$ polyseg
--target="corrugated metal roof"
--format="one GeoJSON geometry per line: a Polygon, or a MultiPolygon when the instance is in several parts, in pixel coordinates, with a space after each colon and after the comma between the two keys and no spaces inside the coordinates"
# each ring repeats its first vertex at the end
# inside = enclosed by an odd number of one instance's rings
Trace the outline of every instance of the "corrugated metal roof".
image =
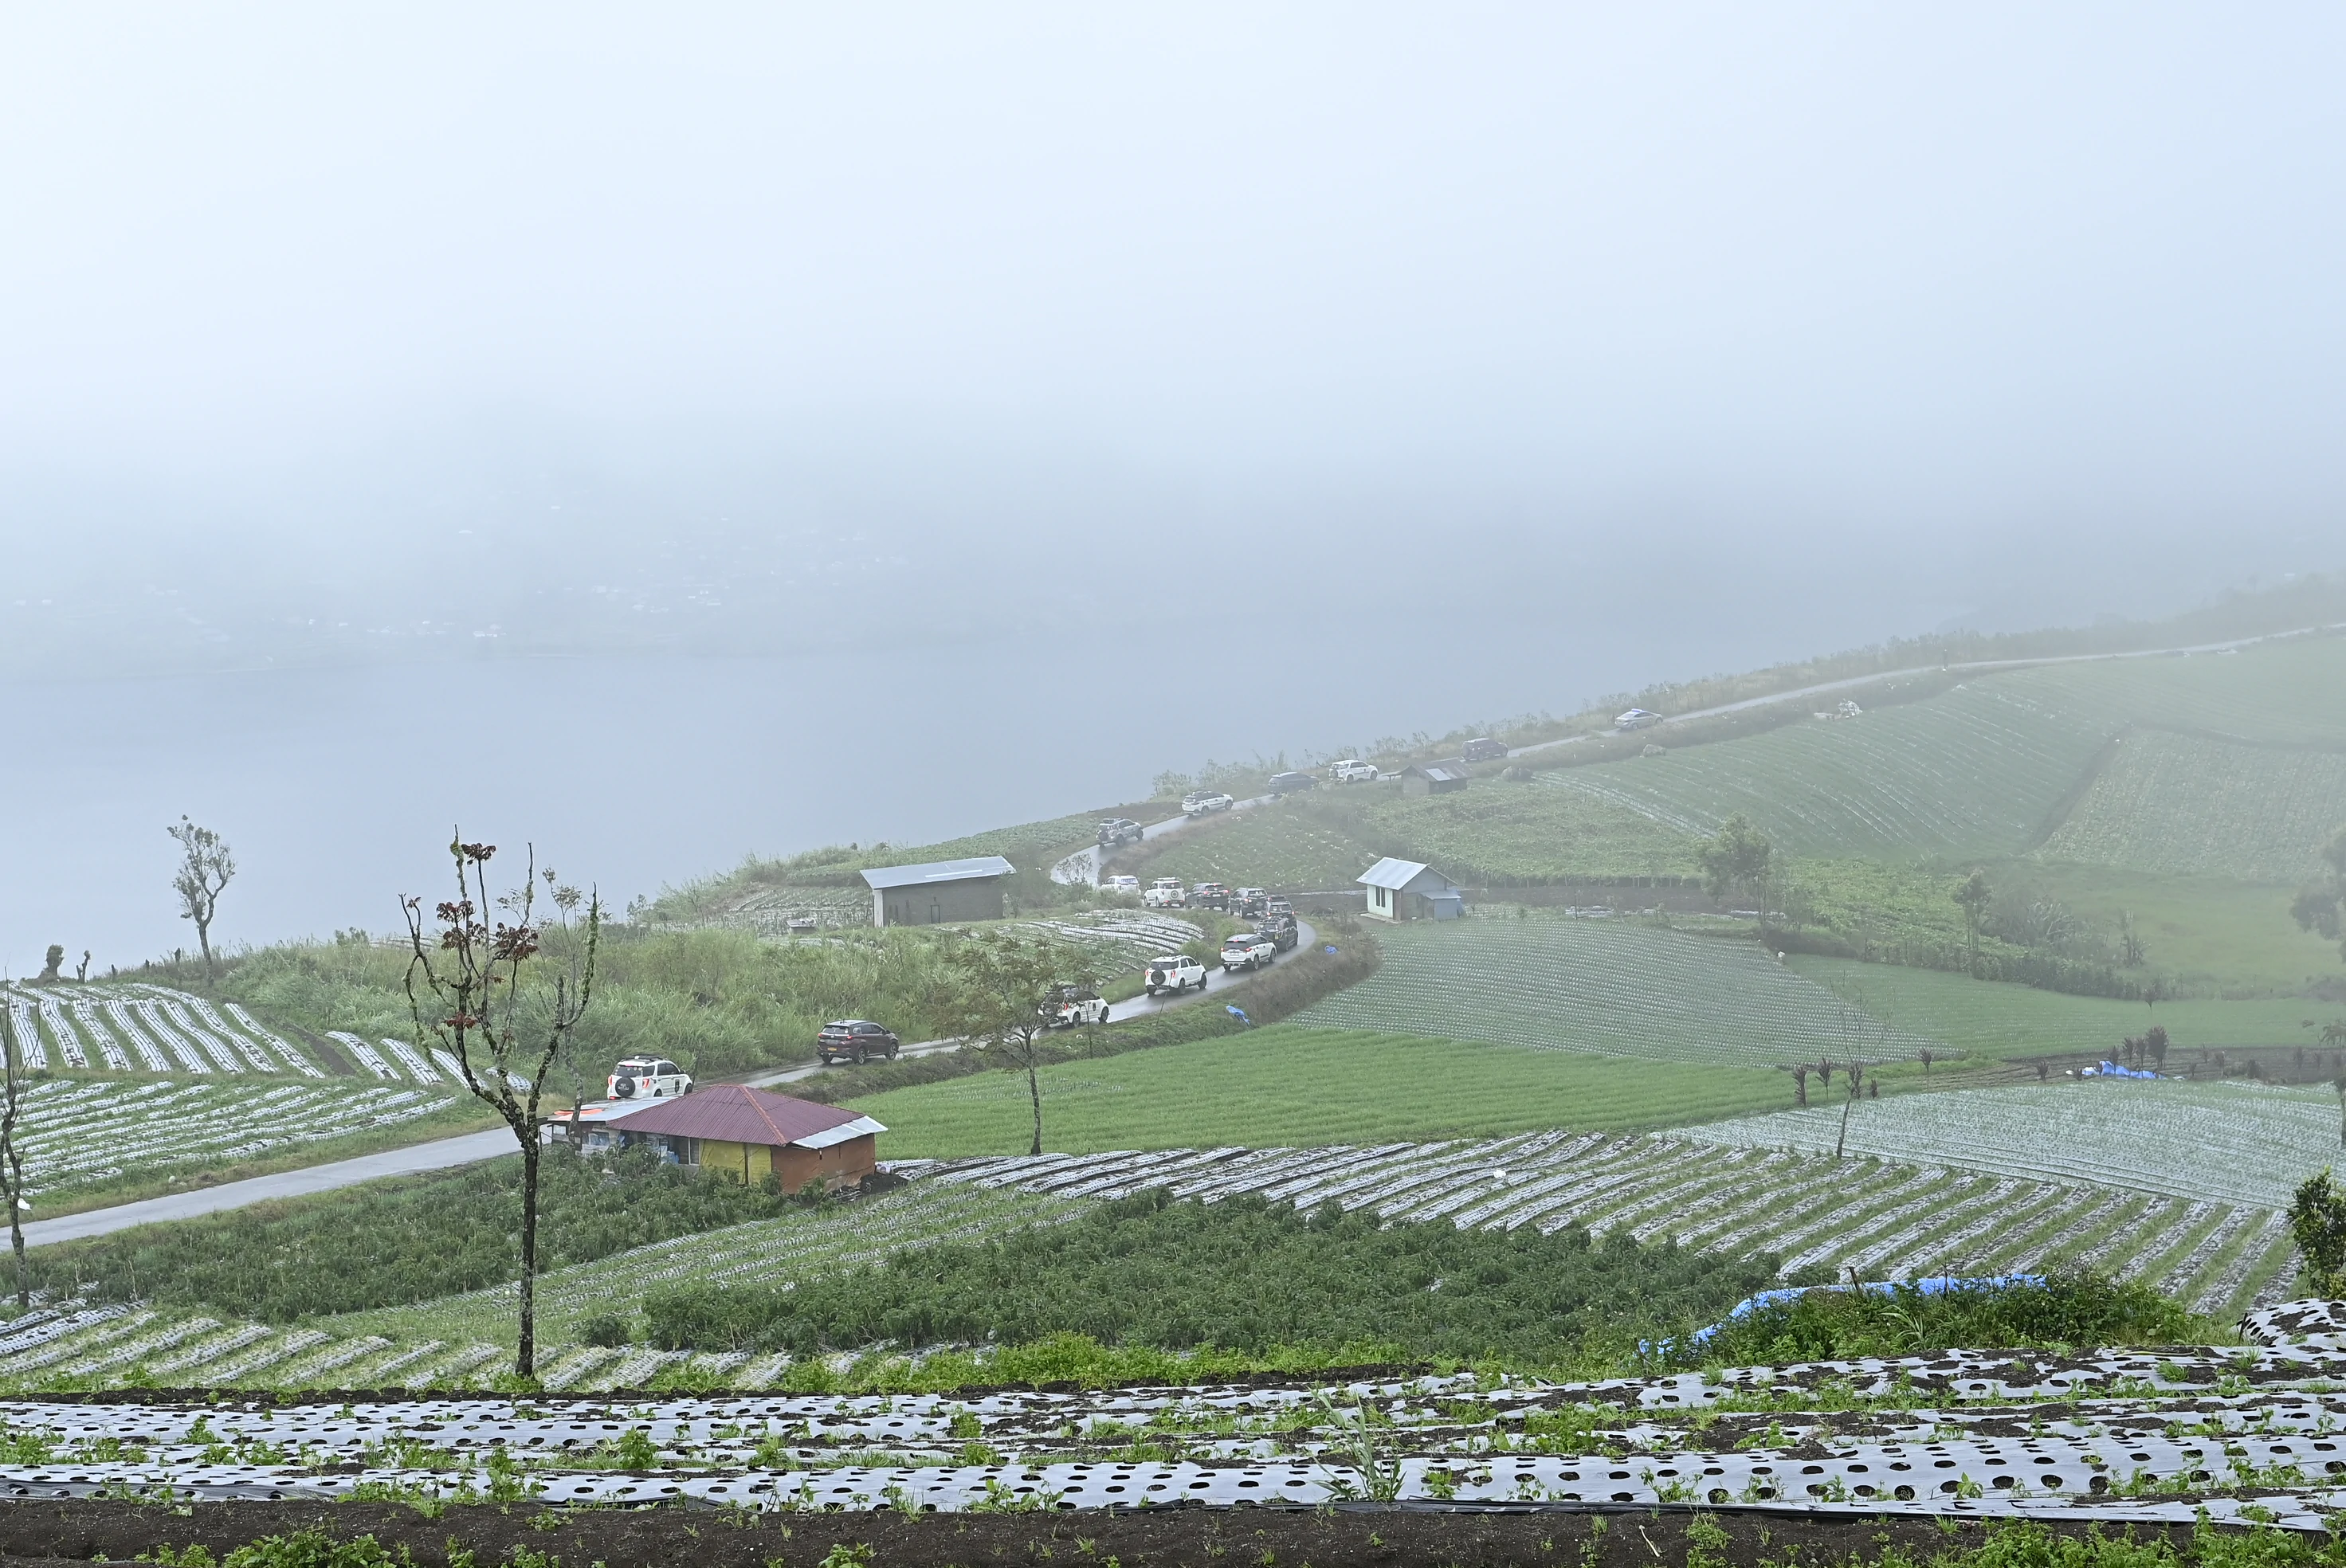
{"type": "Polygon", "coordinates": [[[1011,874],[1015,869],[1002,856],[986,856],[938,862],[865,870],[860,873],[872,890],[881,890],[1011,874]]]}
{"type": "Polygon", "coordinates": [[[797,1146],[818,1149],[832,1146],[856,1137],[887,1131],[883,1125],[869,1116],[862,1116],[853,1121],[793,1140],[797,1146]]]}
{"type": "Polygon", "coordinates": [[[1362,885],[1398,890],[1405,888],[1410,881],[1430,869],[1425,863],[1411,862],[1388,857],[1380,860],[1356,880],[1362,885]]]}
{"type": "Polygon", "coordinates": [[[1431,781],[1441,782],[1455,781],[1470,779],[1472,776],[1457,770],[1433,766],[1417,766],[1407,770],[1431,781]]]}
{"type": "MultiPolygon", "coordinates": [[[[738,1084],[714,1086],[660,1103],[657,1107],[627,1117],[626,1131],[631,1135],[656,1134],[775,1146],[798,1143],[819,1147],[824,1145],[805,1143],[848,1125],[870,1120],[850,1111],[738,1084]]],[[[865,1131],[884,1131],[875,1121],[865,1131]]]]}

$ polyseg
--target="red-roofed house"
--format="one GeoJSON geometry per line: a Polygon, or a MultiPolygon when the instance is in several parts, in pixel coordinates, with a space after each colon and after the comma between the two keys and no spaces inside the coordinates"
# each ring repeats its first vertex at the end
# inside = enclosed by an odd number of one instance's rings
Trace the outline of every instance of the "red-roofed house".
{"type": "Polygon", "coordinates": [[[843,1109],[741,1085],[718,1085],[662,1102],[629,1115],[619,1126],[628,1143],[662,1142],[683,1165],[734,1175],[746,1183],[774,1174],[785,1191],[798,1191],[815,1180],[831,1188],[860,1180],[876,1170],[876,1134],[887,1130],[874,1120],[843,1109]]]}

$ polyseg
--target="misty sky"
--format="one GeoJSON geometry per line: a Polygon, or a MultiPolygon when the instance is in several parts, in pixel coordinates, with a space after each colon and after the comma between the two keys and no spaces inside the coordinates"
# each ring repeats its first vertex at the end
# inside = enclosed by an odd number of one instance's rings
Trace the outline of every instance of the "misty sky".
{"type": "MultiPolygon", "coordinates": [[[[1287,685],[1290,706],[1154,739],[1120,715],[1121,779],[1219,755],[1451,722],[1947,625],[2015,626],[2180,608],[2226,586],[2346,565],[2341,93],[2346,16],[2332,6],[1272,5],[444,6],[17,5],[0,17],[0,681],[134,679],[520,654],[773,656],[1012,645],[1041,626],[1131,650],[1143,633],[1193,635],[1129,654],[1134,679],[1198,669],[1282,627],[1341,628],[1375,606],[1503,638],[1397,672],[1385,725],[1341,665],[1287,685]]],[[[817,821],[725,820],[739,849],[857,835],[843,809],[817,821]]],[[[36,819],[68,784],[50,778],[4,802],[36,819]]],[[[157,688],[98,688],[76,702],[108,712],[157,688]]]]}

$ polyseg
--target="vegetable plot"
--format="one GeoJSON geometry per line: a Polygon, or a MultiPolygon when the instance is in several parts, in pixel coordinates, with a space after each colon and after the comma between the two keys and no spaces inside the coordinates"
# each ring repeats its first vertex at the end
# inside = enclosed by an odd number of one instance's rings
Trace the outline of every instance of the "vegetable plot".
{"type": "MultiPolygon", "coordinates": [[[[1896,1159],[1927,1161],[1992,1173],[2104,1185],[2184,1197],[2281,1208],[2304,1177],[2338,1159],[2341,1108],[2333,1093],[2230,1084],[2094,1080],[1902,1096],[1861,1103],[1848,1121],[1848,1148],[1896,1159]]],[[[1729,1146],[1831,1150],[1840,1135],[1840,1108],[1818,1106],[1720,1123],[1690,1131],[1688,1135],[1729,1146]]]]}
{"type": "Polygon", "coordinates": [[[1544,916],[1520,920],[1493,918],[1400,927],[1380,936],[1384,960],[1376,975],[1310,1008],[1295,1021],[1309,1026],[1379,1029],[1465,1040],[1661,1061],[1729,1065],[1774,1065],[1800,1061],[1910,1059],[1926,1046],[1944,1057],[1948,1047],[1932,1038],[1889,1028],[1779,963],[1751,944],[1700,938],[1627,922],[1544,916]]]}
{"type": "Polygon", "coordinates": [[[37,1069],[88,1069],[198,1075],[253,1073],[323,1077],[323,1070],[306,1054],[233,1002],[217,1009],[209,1000],[158,985],[138,983],[104,983],[51,988],[0,984],[6,1024],[27,1067],[37,1069]]]}
{"type": "Polygon", "coordinates": [[[2346,757],[2331,752],[2251,747],[2197,737],[2147,731],[2124,737],[2080,803],[2038,851],[2044,859],[2104,864],[2163,874],[2217,874],[2273,883],[2311,880],[2321,871],[2319,850],[2346,818],[2346,757]]]}
{"type": "MultiPolygon", "coordinates": [[[[1210,1203],[1250,1195],[1311,1210],[1330,1203],[1355,1214],[1491,1229],[1585,1227],[1737,1258],[1772,1252],[1790,1269],[1860,1270],[1872,1279],[2035,1270],[2066,1258],[2157,1286],[2191,1308],[2222,1318],[2288,1293],[2294,1257],[2283,1216],[2260,1205],[2180,1198],[1862,1157],[1841,1161],[1779,1149],[1723,1147],[1694,1140],[1549,1132],[1503,1138],[1314,1148],[1219,1148],[986,1159],[900,1166],[911,1187],[857,1204],[681,1237],[544,1276],[541,1282],[550,1343],[542,1376],[551,1388],[639,1387],[668,1369],[740,1388],[774,1387],[794,1363],[782,1353],[694,1355],[583,1341],[598,1315],[632,1316],[648,1290],[737,1280],[773,1288],[828,1277],[942,1240],[972,1240],[1082,1213],[1096,1203],[1152,1188],[1210,1203]]],[[[0,1339],[0,1380],[69,1374],[108,1384],[144,1376],[170,1386],[303,1386],[330,1371],[339,1386],[456,1385],[507,1354],[495,1347],[510,1330],[510,1286],[436,1302],[340,1315],[313,1329],[280,1329],[117,1305],[74,1304],[0,1339]]]]}
{"type": "Polygon", "coordinates": [[[189,1164],[216,1164],[414,1120],[448,1107],[454,1098],[414,1089],[283,1086],[242,1089],[220,1084],[52,1079],[27,1086],[21,1120],[28,1192],[40,1196],[90,1186],[128,1174],[156,1176],[189,1164]]]}
{"type": "Polygon", "coordinates": [[[1770,835],[1780,853],[1906,859],[1917,855],[2014,855],[2034,844],[2046,818],[2122,720],[2013,676],[1978,678],[1934,697],[1831,723],[1797,723],[1753,736],[1643,758],[1561,769],[1544,776],[1557,789],[1581,791],[1679,831],[1708,834],[1735,812],[1746,813],[1770,835]]]}

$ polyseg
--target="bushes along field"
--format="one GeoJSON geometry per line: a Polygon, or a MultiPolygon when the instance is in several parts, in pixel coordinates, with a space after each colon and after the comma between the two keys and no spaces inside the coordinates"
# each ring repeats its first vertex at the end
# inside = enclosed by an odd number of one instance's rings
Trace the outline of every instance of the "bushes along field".
{"type": "Polygon", "coordinates": [[[1680,1359],[1719,1365],[1744,1366],[1905,1355],[1948,1348],[2056,1347],[2075,1350],[2125,1345],[2166,1345],[2188,1342],[2201,1328],[2182,1307],[2141,1283],[2119,1283],[2088,1270],[2060,1270],[2032,1282],[1926,1293],[1910,1282],[1873,1292],[1812,1290],[1792,1299],[1770,1302],[1726,1324],[1699,1349],[1688,1343],[1678,1350],[1680,1359]]]}
{"type": "MultiPolygon", "coordinates": [[[[71,1288],[96,1298],[203,1308],[269,1322],[426,1301],[505,1282],[516,1277],[514,1235],[520,1224],[519,1160],[501,1158],[432,1177],[371,1185],[299,1202],[266,1205],[35,1250],[29,1255],[38,1282],[63,1294],[71,1288]]],[[[785,1196],[732,1182],[707,1180],[639,1152],[602,1160],[551,1156],[544,1163],[539,1257],[547,1269],[579,1264],[674,1237],[713,1230],[790,1211],[785,1196]]]]}
{"type": "Polygon", "coordinates": [[[1105,1344],[1184,1349],[1208,1346],[1260,1355],[1283,1345],[1364,1360],[1503,1357],[1518,1365],[1559,1364],[1655,1329],[1698,1324],[1773,1278],[1774,1258],[1732,1261],[1616,1238],[1594,1245],[1583,1231],[1463,1231],[1445,1222],[1381,1227],[1373,1217],[1326,1210],[1308,1216],[1254,1198],[1207,1205],[1150,1193],[1105,1206],[1066,1224],[902,1255],[885,1264],[778,1289],[754,1285],[708,1286],[652,1294],[644,1306],[649,1339],[667,1349],[818,1350],[994,1340],[1019,1345],[1073,1332],[1105,1344]]]}
{"type": "MultiPolygon", "coordinates": [[[[1099,1060],[1073,1060],[1045,1068],[1041,1075],[1046,1148],[1056,1150],[1151,1149],[1209,1145],[1303,1145],[1451,1136],[1556,1127],[1621,1130],[1687,1125],[1789,1104],[1791,1080],[1774,1069],[1695,1066],[1286,1023],[1099,1060]]],[[[1031,1113],[1023,1075],[997,1073],[877,1095],[851,1104],[889,1125],[889,1157],[1013,1153],[1025,1148],[1031,1113]]]]}

